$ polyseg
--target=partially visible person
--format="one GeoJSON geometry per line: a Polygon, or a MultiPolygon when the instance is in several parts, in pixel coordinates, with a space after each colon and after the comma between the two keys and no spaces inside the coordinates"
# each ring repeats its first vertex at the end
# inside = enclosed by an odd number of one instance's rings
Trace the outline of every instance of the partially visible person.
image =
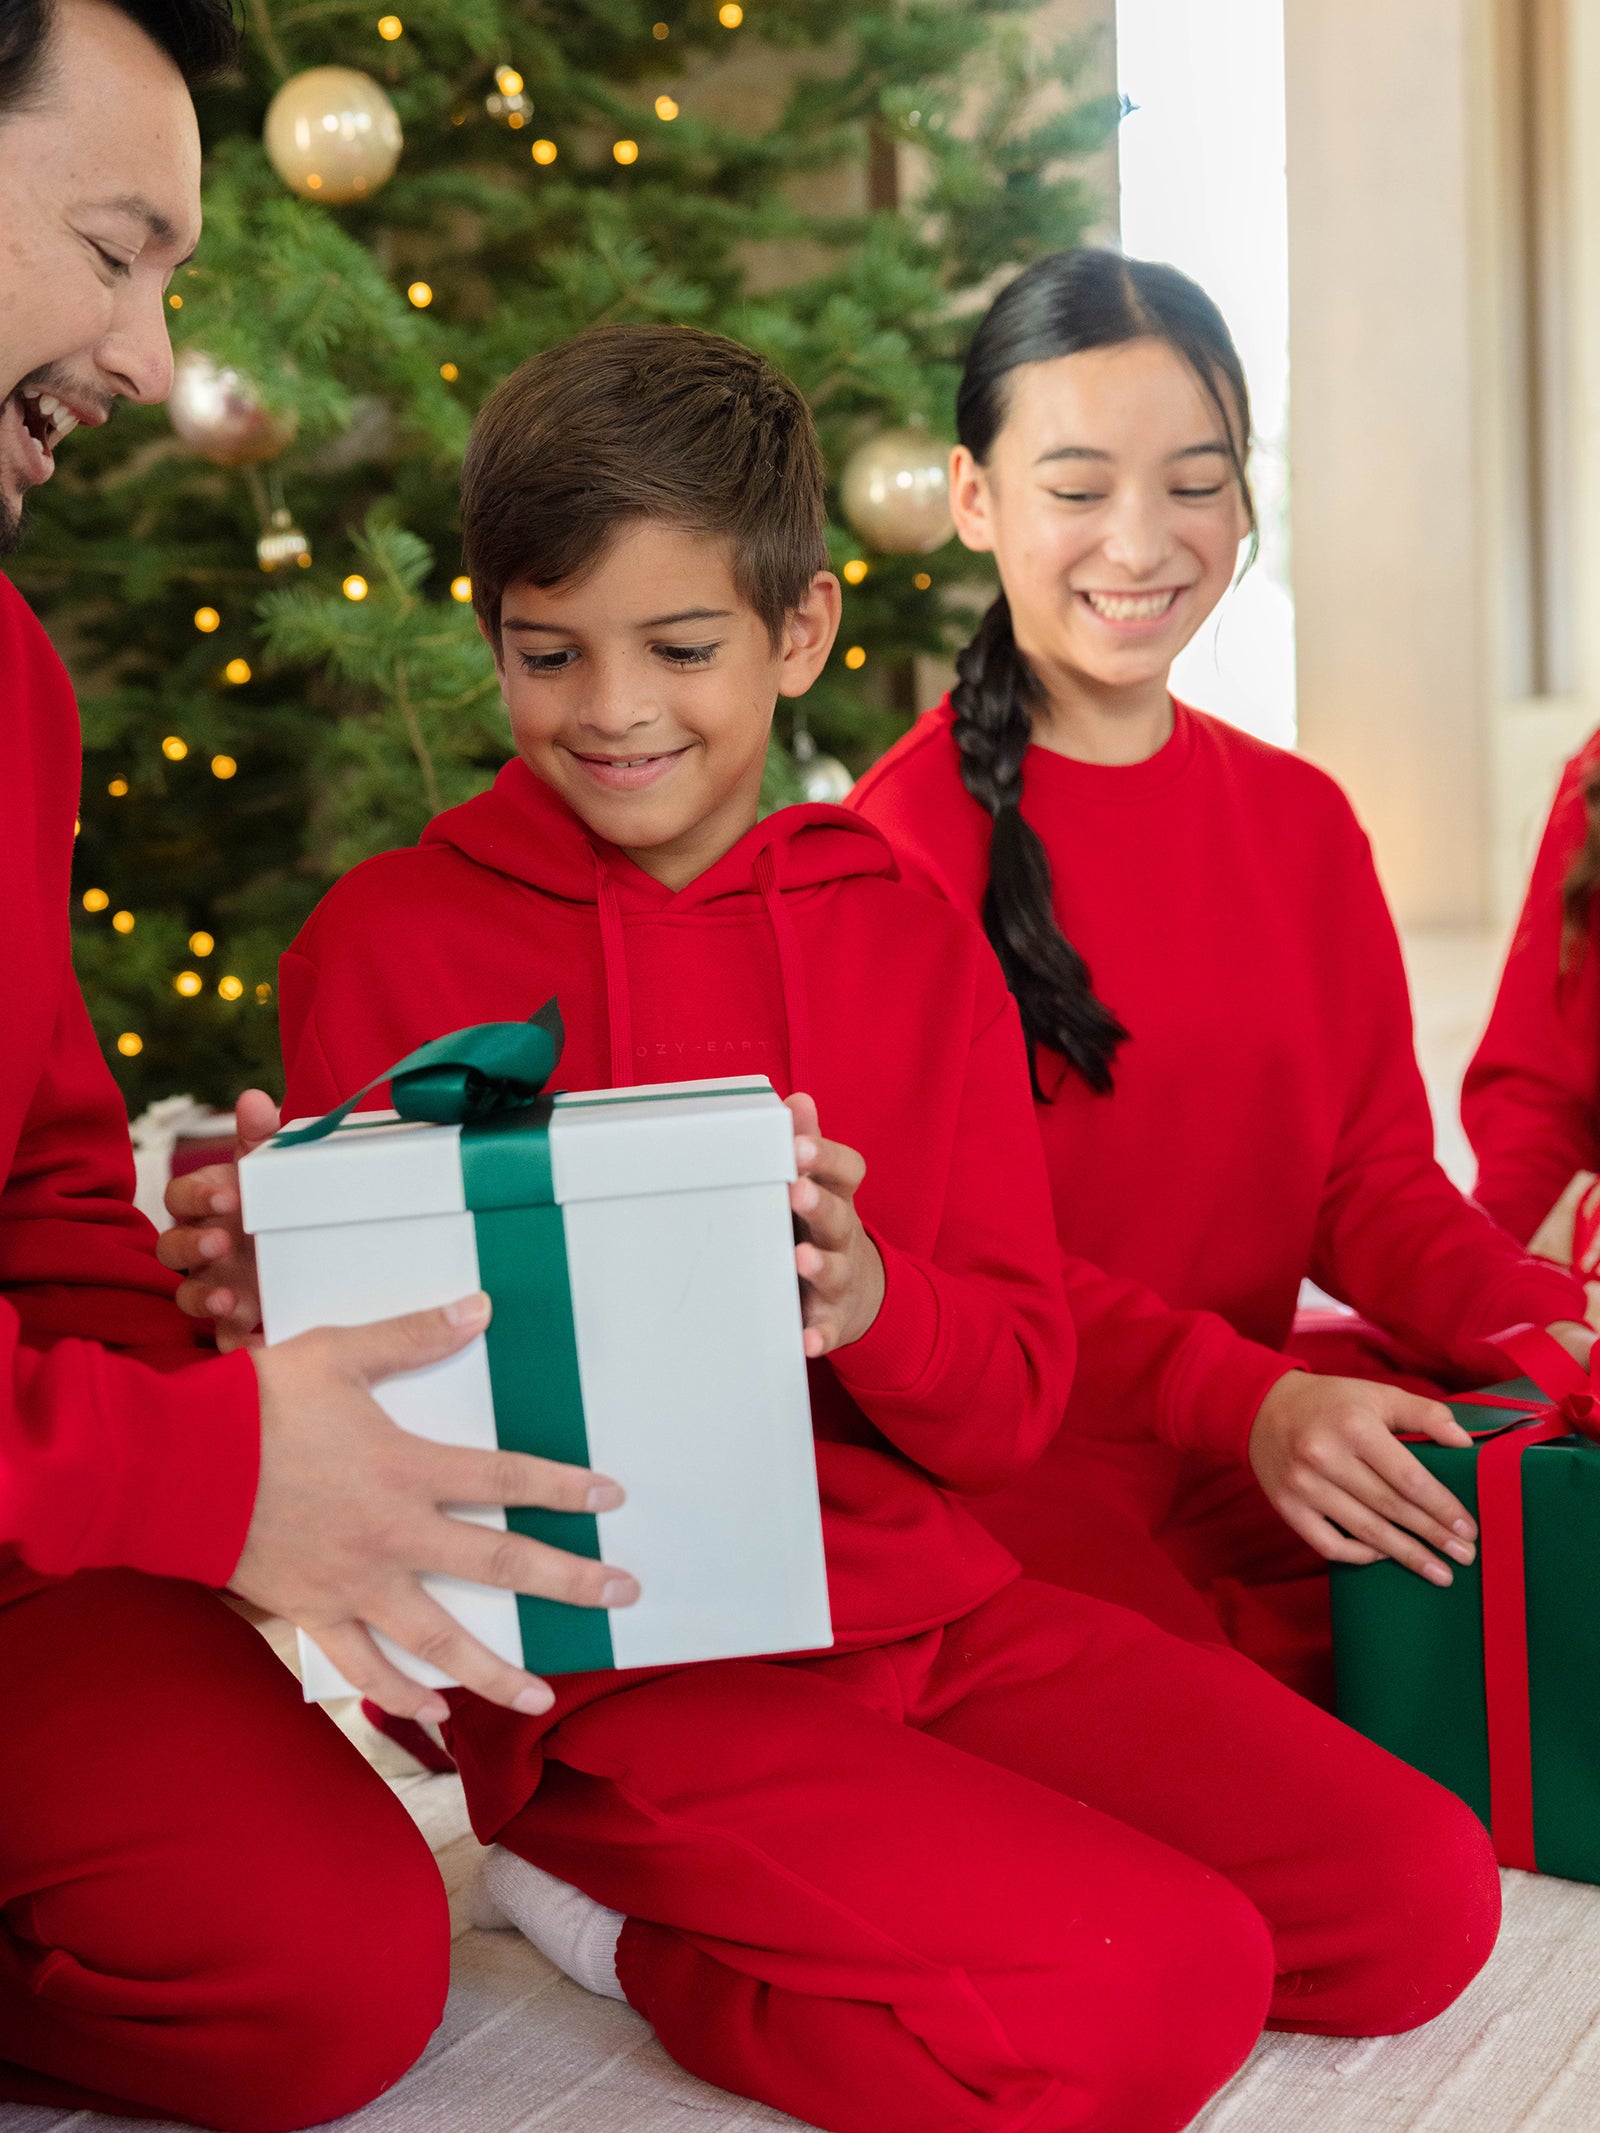
{"type": "Polygon", "coordinates": [[[1549,1325],[1586,1354],[1582,1293],[1567,1275],[1534,1260],[1452,1186],[1436,1163],[1401,957],[1365,836],[1339,787],[1315,766],[1174,700],[1169,668],[1227,590],[1255,519],[1245,470],[1251,428],[1244,375],[1221,315],[1177,270],[1088,249],[1044,259],[1015,278],[977,328],[960,388],[951,492],[960,539],[995,558],[1002,589],[958,663],[958,685],[858,783],[849,804],[886,833],[907,870],[983,920],[1022,1012],[1081,1358],[1064,1425],[1035,1470],[979,1510],[1031,1574],[1124,1602],[1186,1636],[1228,1640],[1319,1701],[1331,1696],[1326,1561],[1396,1560],[1440,1585],[1475,1554],[1474,1519],[1398,1440],[1412,1431],[1452,1445],[1467,1439],[1431,1392],[1505,1375],[1489,1337],[1515,1320],[1549,1325]],[[1294,1324],[1305,1275],[1362,1315],[1315,1333],[1294,1324]]]}
{"type": "MultiPolygon", "coordinates": [[[[604,1598],[601,1568],[448,1519],[440,1505],[461,1499],[581,1506],[602,1477],[430,1447],[395,1430],[368,1391],[372,1381],[452,1353],[482,1331],[485,1299],[379,1326],[310,1334],[272,1354],[199,1357],[133,1196],[126,1117],[71,972],[68,907],[81,748],[71,686],[37,622],[0,577],[0,1636],[0,2100],[173,2119],[253,2133],[320,2123],[363,2105],[406,2071],[437,2023],[448,1979],[448,1920],[437,1871],[409,1817],[324,1714],[309,1708],[262,1639],[206,1587],[227,1586],[304,1624],[363,1688],[413,1716],[445,1706],[383,1663],[360,1623],[375,1620],[522,1710],[547,1708],[550,1689],[457,1636],[421,1590],[418,1571],[445,1568],[588,1602],[604,1598]]],[[[231,62],[237,33],[224,0],[0,0],[0,548],[20,538],[25,503],[76,424],[104,422],[118,399],[162,400],[172,377],[163,291],[200,234],[200,144],[188,85],[231,62]]],[[[256,1099],[254,1130],[270,1129],[270,1106],[256,1099]]]]}
{"type": "Polygon", "coordinates": [[[1478,1162],[1477,1199],[1533,1252],[1572,1268],[1588,1289],[1591,1321],[1600,1325],[1600,915],[1600,738],[1597,731],[1564,768],[1534,864],[1525,902],[1508,952],[1488,1026],[1464,1078],[1461,1117],[1478,1162]]]}

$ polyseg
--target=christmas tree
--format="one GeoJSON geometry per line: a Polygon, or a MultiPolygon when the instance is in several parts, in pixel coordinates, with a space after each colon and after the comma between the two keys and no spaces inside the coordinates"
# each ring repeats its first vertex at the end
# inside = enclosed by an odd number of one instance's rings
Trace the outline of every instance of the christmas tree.
{"type": "Polygon", "coordinates": [[[1086,50],[1048,47],[1031,0],[412,0],[403,19],[336,0],[249,0],[245,70],[201,100],[207,163],[206,237],[169,296],[180,370],[172,410],[124,408],[108,429],[74,436],[14,568],[64,653],[81,693],[87,753],[74,918],[78,967],[99,1035],[133,1109],[180,1089],[225,1105],[245,1082],[279,1083],[274,990],[278,954],[330,880],[364,855],[414,839],[429,816],[484,787],[508,751],[494,676],[460,574],[454,483],[473,408],[516,362],[598,320],[674,319],[726,332],[764,351],[808,393],[836,482],[853,468],[850,517],[836,500],[831,554],[848,588],[841,645],[812,695],[783,711],[768,780],[773,805],[865,768],[916,709],[911,661],[959,643],[983,594],[983,568],[951,543],[926,469],[942,462],[964,340],[997,272],[1079,239],[1096,206],[1075,164],[1107,138],[1117,106],[1076,86],[1086,50]],[[359,69],[355,85],[309,69],[359,69]]]}

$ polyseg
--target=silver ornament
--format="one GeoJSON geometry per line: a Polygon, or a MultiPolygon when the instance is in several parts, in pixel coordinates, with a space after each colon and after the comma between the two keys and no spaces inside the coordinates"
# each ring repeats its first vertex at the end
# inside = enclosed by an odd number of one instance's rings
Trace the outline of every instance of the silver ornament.
{"type": "Polygon", "coordinates": [[[192,451],[215,464],[234,468],[274,459],[293,441],[299,421],[293,410],[278,414],[264,409],[254,383],[238,370],[217,365],[207,354],[191,345],[178,354],[167,412],[173,429],[192,451]]]}
{"type": "Polygon", "coordinates": [[[260,568],[267,573],[290,567],[310,567],[313,558],[306,535],[295,525],[288,508],[280,506],[271,511],[269,526],[258,538],[256,549],[260,568]]]}

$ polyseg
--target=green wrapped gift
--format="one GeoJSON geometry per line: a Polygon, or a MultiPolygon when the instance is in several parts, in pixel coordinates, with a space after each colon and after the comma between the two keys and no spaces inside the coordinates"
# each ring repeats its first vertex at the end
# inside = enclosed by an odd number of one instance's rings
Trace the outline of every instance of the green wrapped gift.
{"type": "Polygon", "coordinates": [[[1338,1716],[1464,1798],[1490,1829],[1502,1864],[1600,1883],[1600,1468],[1595,1385],[1559,1344],[1536,1328],[1516,1328],[1498,1341],[1530,1375],[1448,1403],[1475,1441],[1470,1450],[1408,1440],[1416,1455],[1479,1521],[1479,1558],[1442,1590],[1389,1560],[1370,1566],[1333,1566],[1331,1583],[1338,1716]]]}

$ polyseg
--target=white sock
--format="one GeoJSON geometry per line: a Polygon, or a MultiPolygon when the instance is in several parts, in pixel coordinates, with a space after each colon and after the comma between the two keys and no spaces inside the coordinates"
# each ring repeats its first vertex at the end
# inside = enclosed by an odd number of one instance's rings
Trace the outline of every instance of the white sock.
{"type": "Polygon", "coordinates": [[[626,1999],[616,1975],[615,1956],[624,1917],[503,1847],[495,1846],[487,1852],[474,1893],[473,1922],[482,1928],[515,1927],[562,1972],[594,1995],[626,1999]]]}

